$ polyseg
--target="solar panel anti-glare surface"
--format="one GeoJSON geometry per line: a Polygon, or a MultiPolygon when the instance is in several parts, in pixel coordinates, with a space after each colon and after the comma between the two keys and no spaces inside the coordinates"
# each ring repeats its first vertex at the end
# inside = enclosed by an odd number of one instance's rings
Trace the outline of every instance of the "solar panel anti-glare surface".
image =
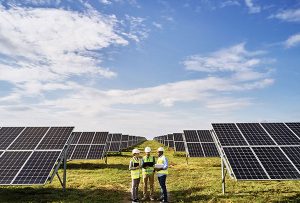
{"type": "Polygon", "coordinates": [[[189,156],[192,157],[204,157],[204,155],[202,147],[200,143],[187,143],[187,146],[189,150],[189,156]]]}
{"type": "Polygon", "coordinates": [[[35,151],[28,160],[22,169],[16,177],[12,184],[31,184],[29,185],[36,184],[45,184],[48,179],[49,175],[55,164],[61,152],[59,151],[35,151]]]}
{"type": "Polygon", "coordinates": [[[216,143],[201,143],[202,147],[202,148],[204,152],[205,157],[218,157],[219,155],[219,153],[215,144],[216,143]]]}
{"type": "Polygon", "coordinates": [[[200,142],[214,142],[211,134],[209,130],[197,130],[197,132],[200,142]]]}
{"type": "Polygon", "coordinates": [[[184,134],[186,142],[198,142],[200,141],[196,130],[184,130],[184,134]]]}
{"type": "Polygon", "coordinates": [[[219,141],[222,146],[240,146],[247,145],[247,143],[238,129],[234,123],[213,123],[212,125],[214,130],[216,133],[219,141]]]}
{"type": "Polygon", "coordinates": [[[249,147],[226,147],[225,146],[224,151],[229,162],[236,179],[243,180],[248,180],[269,179],[267,175],[252,151],[249,147]]]}

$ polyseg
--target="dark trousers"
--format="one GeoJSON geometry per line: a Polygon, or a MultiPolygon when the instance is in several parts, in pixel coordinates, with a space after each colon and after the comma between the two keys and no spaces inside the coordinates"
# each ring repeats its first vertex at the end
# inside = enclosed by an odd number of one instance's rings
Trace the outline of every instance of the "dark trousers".
{"type": "Polygon", "coordinates": [[[166,202],[168,201],[167,192],[166,183],[166,179],[167,175],[163,175],[163,176],[158,177],[158,180],[161,188],[161,192],[163,196],[163,200],[166,202]]]}

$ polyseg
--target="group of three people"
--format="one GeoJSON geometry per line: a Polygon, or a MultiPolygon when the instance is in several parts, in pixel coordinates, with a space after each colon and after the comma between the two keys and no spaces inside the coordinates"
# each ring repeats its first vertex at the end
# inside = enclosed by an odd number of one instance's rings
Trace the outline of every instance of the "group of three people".
{"type": "Polygon", "coordinates": [[[134,148],[132,152],[133,156],[130,161],[129,168],[131,172],[132,184],[131,193],[131,197],[133,202],[139,202],[138,195],[138,189],[141,177],[143,180],[143,185],[144,183],[143,192],[143,196],[142,200],[148,200],[148,193],[147,188],[149,183],[150,189],[150,200],[153,201],[155,200],[154,195],[154,174],[156,171],[161,190],[161,195],[159,199],[162,202],[168,202],[167,192],[166,185],[166,179],[168,172],[168,159],[164,155],[164,147],[159,147],[157,151],[158,155],[157,160],[155,160],[155,156],[151,156],[151,148],[146,146],[145,151],[145,155],[140,159],[140,151],[134,148]]]}

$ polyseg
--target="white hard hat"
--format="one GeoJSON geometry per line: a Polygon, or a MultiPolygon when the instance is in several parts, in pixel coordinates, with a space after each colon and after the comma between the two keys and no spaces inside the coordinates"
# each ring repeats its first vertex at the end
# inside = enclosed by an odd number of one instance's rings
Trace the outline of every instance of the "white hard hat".
{"type": "Polygon", "coordinates": [[[148,152],[151,152],[151,148],[150,147],[146,147],[145,150],[146,154],[148,152]]]}
{"type": "Polygon", "coordinates": [[[164,150],[164,148],[163,147],[159,147],[157,151],[159,151],[163,152],[164,150]]]}
{"type": "Polygon", "coordinates": [[[132,154],[136,154],[140,153],[140,150],[139,150],[135,148],[135,149],[132,150],[132,154]]]}

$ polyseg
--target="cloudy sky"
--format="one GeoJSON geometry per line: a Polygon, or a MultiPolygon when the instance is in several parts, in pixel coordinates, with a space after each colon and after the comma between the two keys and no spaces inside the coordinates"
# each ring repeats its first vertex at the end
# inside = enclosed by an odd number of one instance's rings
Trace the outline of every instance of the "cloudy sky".
{"type": "Polygon", "coordinates": [[[150,0],[19,0],[0,0],[0,121],[1,126],[25,126],[73,125],[78,130],[90,131],[94,130],[116,132],[145,136],[149,138],[167,133],[180,132],[184,129],[211,129],[210,122],[300,121],[300,0],[259,1],[255,0],[150,0]]]}

